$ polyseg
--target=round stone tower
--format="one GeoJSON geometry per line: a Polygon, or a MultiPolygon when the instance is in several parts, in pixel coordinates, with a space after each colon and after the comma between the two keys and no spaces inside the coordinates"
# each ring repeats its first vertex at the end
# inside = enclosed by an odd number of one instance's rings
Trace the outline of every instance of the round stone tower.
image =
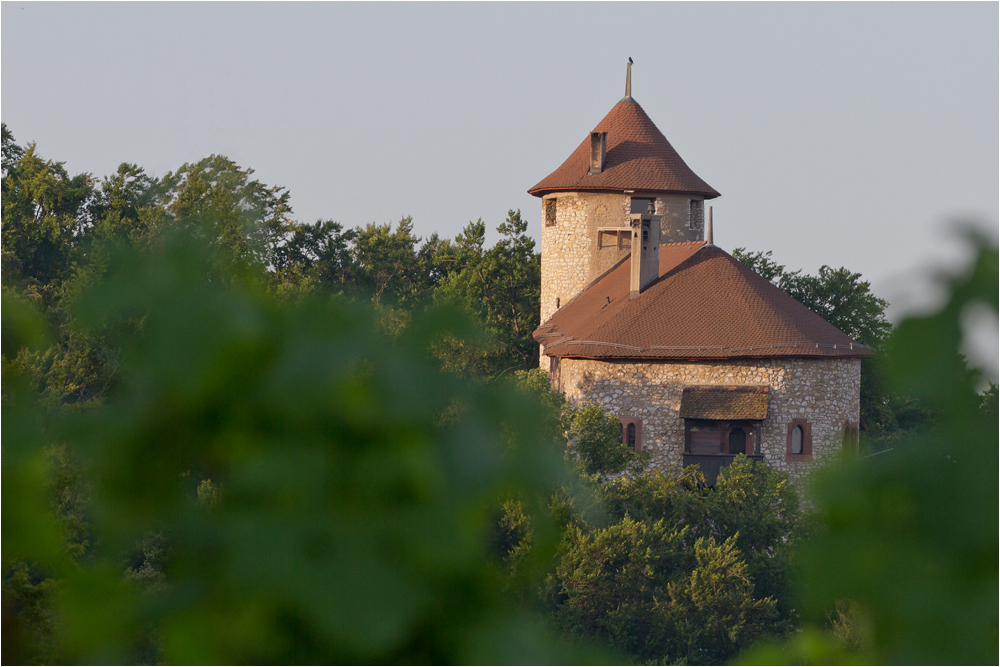
{"type": "Polygon", "coordinates": [[[541,319],[542,323],[592,282],[632,253],[634,247],[642,249],[643,261],[656,263],[659,244],[702,240],[704,236],[704,201],[720,195],[690,169],[630,94],[630,61],[625,95],[561,166],[527,192],[542,199],[541,268],[541,319]],[[657,228],[648,234],[649,223],[657,228]]]}

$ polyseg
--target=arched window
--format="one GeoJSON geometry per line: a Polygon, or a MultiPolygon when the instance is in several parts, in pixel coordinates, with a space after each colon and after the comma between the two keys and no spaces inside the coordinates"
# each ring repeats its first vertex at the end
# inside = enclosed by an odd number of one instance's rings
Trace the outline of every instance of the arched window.
{"type": "Polygon", "coordinates": [[[619,417],[620,421],[623,445],[629,446],[637,451],[642,451],[642,420],[635,417],[619,417]]]}
{"type": "Polygon", "coordinates": [[[803,431],[802,427],[797,425],[792,429],[792,446],[791,453],[799,455],[803,453],[803,431]]]}
{"type": "Polygon", "coordinates": [[[807,420],[801,419],[794,419],[789,423],[786,448],[786,461],[812,461],[811,434],[811,425],[807,420]]]}

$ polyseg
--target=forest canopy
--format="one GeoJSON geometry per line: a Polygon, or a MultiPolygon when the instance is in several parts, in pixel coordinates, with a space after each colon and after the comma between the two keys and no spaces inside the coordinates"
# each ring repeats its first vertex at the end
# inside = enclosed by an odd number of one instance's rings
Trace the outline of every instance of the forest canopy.
{"type": "Polygon", "coordinates": [[[133,163],[104,178],[68,174],[63,165],[18,144],[3,125],[3,663],[497,663],[609,662],[715,664],[736,659],[769,663],[996,661],[996,388],[983,393],[960,353],[962,312],[977,303],[997,312],[997,248],[973,238],[979,259],[967,274],[948,281],[951,300],[936,314],[888,327],[883,302],[857,273],[825,267],[814,277],[776,265],[767,252],[733,254],[857,339],[878,349],[862,406],[871,433],[894,454],[849,462],[820,476],[807,504],[785,474],[740,458],[709,488],[695,468],[675,477],[645,471],[646,458],[623,445],[619,422],[596,406],[570,405],[537,369],[540,259],[520,211],[510,211],[491,248],[481,219],[453,239],[415,237],[411,218],[350,228],[329,219],[306,225],[294,220],[286,190],[254,180],[252,170],[215,155],[155,179],[133,163]]]}

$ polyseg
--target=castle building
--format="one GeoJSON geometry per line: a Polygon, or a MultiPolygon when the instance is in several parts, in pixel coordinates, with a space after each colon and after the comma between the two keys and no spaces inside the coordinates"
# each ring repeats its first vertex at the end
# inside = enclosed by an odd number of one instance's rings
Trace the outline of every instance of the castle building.
{"type": "Polygon", "coordinates": [[[736,454],[744,454],[801,478],[820,462],[839,456],[844,449],[856,448],[860,389],[860,358],[874,354],[712,243],[711,210],[706,221],[704,201],[721,196],[688,167],[630,93],[630,63],[625,95],[560,167],[528,191],[542,199],[541,262],[541,324],[534,334],[541,347],[540,361],[556,388],[577,404],[594,402],[620,418],[625,443],[651,453],[652,465],[667,472],[697,463],[711,483],[736,454]]]}

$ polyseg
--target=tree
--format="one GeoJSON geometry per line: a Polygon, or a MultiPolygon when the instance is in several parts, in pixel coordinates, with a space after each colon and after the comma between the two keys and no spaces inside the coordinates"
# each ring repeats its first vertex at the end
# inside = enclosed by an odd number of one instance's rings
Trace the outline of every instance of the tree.
{"type": "Polygon", "coordinates": [[[455,240],[455,266],[441,282],[434,296],[440,301],[459,304],[477,317],[496,341],[496,348],[479,352],[478,359],[468,359],[481,372],[494,376],[512,369],[529,369],[537,365],[538,346],[530,335],[539,324],[540,308],[540,257],[534,250],[534,240],[527,235],[527,222],[522,219],[519,211],[510,210],[505,222],[496,228],[502,237],[491,249],[485,250],[485,225],[482,220],[471,222],[455,240]]]}
{"type": "Polygon", "coordinates": [[[608,413],[601,407],[591,404],[572,409],[567,416],[568,426],[567,433],[569,454],[578,462],[585,474],[606,478],[611,475],[619,474],[628,469],[636,473],[641,472],[649,460],[649,454],[637,452],[623,442],[622,424],[619,419],[608,413]]]}
{"type": "Polygon", "coordinates": [[[623,476],[610,481],[601,488],[600,494],[612,521],[626,516],[647,521],[663,520],[669,525],[689,526],[693,537],[711,538],[720,544],[732,538],[743,557],[755,599],[775,599],[778,615],[771,620],[770,631],[776,635],[787,630],[795,615],[790,575],[793,550],[802,531],[802,512],[798,493],[786,474],[765,465],[757,465],[745,457],[737,457],[731,465],[725,468],[713,488],[705,488],[703,478],[695,468],[688,468],[678,477],[668,477],[656,472],[633,477],[623,476]]]}
{"type": "Polygon", "coordinates": [[[547,591],[555,622],[571,633],[602,641],[631,655],[634,659],[659,663],[720,664],[770,630],[769,626],[777,615],[774,598],[755,599],[752,582],[734,536],[718,544],[714,538],[690,538],[690,526],[678,527],[661,520],[653,522],[637,521],[627,516],[609,527],[586,531],[574,526],[569,529],[562,556],[547,591]]]}
{"type": "Polygon", "coordinates": [[[397,223],[395,231],[390,224],[379,225],[375,223],[357,229],[353,239],[352,253],[355,270],[355,288],[370,297],[374,304],[401,305],[411,304],[429,296],[429,286],[425,280],[417,247],[421,239],[413,235],[413,224],[411,216],[405,216],[397,223]]]}
{"type": "MultiPolygon", "coordinates": [[[[566,486],[551,503],[565,528],[555,566],[544,582],[542,596],[554,621],[564,630],[624,652],[633,660],[661,663],[716,664],[728,660],[762,636],[781,636],[793,628],[796,617],[790,574],[793,548],[798,544],[802,523],[799,497],[786,474],[740,456],[721,473],[714,488],[706,488],[703,476],[693,466],[677,477],[635,470],[602,481],[599,472],[623,469],[620,463],[601,471],[597,466],[624,450],[618,426],[592,406],[575,410],[563,403],[564,424],[579,423],[580,414],[594,437],[594,452],[575,443],[573,429],[566,429],[570,457],[579,462],[577,483],[566,486]]],[[[530,548],[531,534],[515,505],[501,516],[499,534],[514,579],[518,578],[518,560],[530,548]]],[[[522,375],[544,399],[548,389],[547,378],[538,370],[522,375]]]]}
{"type": "Polygon", "coordinates": [[[225,156],[213,155],[193,164],[187,163],[174,172],[169,173],[161,180],[166,196],[165,206],[173,226],[182,226],[190,233],[201,236],[225,251],[241,266],[268,266],[272,264],[276,249],[290,230],[290,217],[289,192],[278,186],[269,187],[256,180],[251,180],[253,169],[244,169],[225,156]]]}
{"type": "Polygon", "coordinates": [[[89,173],[70,177],[62,163],[46,160],[39,156],[34,142],[24,149],[15,144],[12,134],[3,124],[2,236],[4,284],[28,289],[50,304],[54,299],[53,289],[69,276],[75,256],[75,246],[86,222],[85,205],[93,193],[93,182],[89,173]]]}
{"type": "Polygon", "coordinates": [[[99,242],[113,240],[125,241],[135,244],[147,243],[155,233],[159,231],[166,216],[164,187],[155,179],[148,176],[142,167],[129,163],[121,163],[115,174],[103,178],[88,206],[88,215],[92,229],[88,230],[88,237],[99,242]]]}
{"type": "Polygon", "coordinates": [[[342,290],[351,284],[354,278],[354,268],[350,245],[357,235],[357,230],[345,230],[340,222],[319,220],[313,225],[293,224],[285,241],[275,249],[273,260],[275,280],[279,285],[303,287],[307,289],[342,290]]]}

